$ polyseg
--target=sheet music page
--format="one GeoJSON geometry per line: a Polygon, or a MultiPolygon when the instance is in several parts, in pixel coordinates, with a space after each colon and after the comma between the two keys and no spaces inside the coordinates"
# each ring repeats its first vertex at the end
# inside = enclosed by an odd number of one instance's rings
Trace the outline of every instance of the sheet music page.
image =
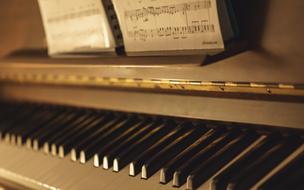
{"type": "Polygon", "coordinates": [[[115,42],[101,0],[38,0],[43,20],[46,35],[49,49],[49,54],[83,52],[95,52],[112,51],[115,46],[115,42]]]}
{"type": "Polygon", "coordinates": [[[224,45],[219,23],[216,0],[113,0],[113,3],[120,21],[121,28],[124,38],[125,47],[127,52],[157,51],[188,50],[204,50],[214,52],[221,51],[224,49],[224,45]]]}

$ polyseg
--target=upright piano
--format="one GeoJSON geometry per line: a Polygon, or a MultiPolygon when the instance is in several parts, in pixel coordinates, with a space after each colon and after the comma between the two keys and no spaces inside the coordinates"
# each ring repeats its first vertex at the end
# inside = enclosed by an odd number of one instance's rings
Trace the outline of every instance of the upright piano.
{"type": "Polygon", "coordinates": [[[304,4],[302,0],[287,1],[271,0],[248,0],[239,9],[244,15],[242,26],[246,35],[248,49],[220,57],[209,57],[205,60],[200,56],[140,57],[120,57],[51,59],[46,56],[43,30],[36,1],[12,0],[0,3],[0,57],[0,187],[4,189],[93,189],[116,190],[120,189],[133,190],[147,189],[232,190],[304,190],[304,91],[303,12],[304,4]]]}

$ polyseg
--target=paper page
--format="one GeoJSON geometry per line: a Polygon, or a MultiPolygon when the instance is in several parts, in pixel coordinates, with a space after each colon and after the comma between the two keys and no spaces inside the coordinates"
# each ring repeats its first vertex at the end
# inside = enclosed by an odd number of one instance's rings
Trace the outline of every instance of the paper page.
{"type": "Polygon", "coordinates": [[[120,22],[121,29],[123,34],[125,47],[127,52],[159,51],[190,50],[204,50],[214,52],[224,50],[224,45],[219,23],[216,0],[113,0],[113,3],[120,22]]]}
{"type": "Polygon", "coordinates": [[[49,50],[49,54],[85,52],[95,52],[112,51],[115,47],[115,42],[101,0],[38,0],[45,30],[49,50]]]}

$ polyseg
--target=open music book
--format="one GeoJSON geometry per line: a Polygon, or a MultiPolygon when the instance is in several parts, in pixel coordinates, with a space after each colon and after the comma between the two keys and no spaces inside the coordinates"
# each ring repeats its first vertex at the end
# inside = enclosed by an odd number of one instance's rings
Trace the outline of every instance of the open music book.
{"type": "Polygon", "coordinates": [[[128,55],[141,55],[196,54],[213,54],[218,53],[224,50],[224,42],[236,36],[231,23],[230,13],[228,7],[229,0],[112,0],[116,11],[123,35],[125,49],[128,55]]]}
{"type": "Polygon", "coordinates": [[[115,48],[122,45],[121,35],[119,34],[119,30],[115,30],[115,16],[113,16],[114,11],[111,7],[112,11],[106,10],[105,7],[109,7],[109,1],[93,0],[38,0],[45,30],[48,47],[49,55],[55,56],[71,54],[74,56],[77,55],[94,55],[102,53],[115,53],[115,48]]]}
{"type": "Polygon", "coordinates": [[[116,48],[124,45],[127,55],[167,55],[190,54],[215,54],[223,51],[225,47],[225,41],[232,39],[236,36],[235,28],[229,7],[230,0],[55,0],[38,0],[40,7],[47,39],[50,55],[100,55],[100,53],[115,53],[116,48]]]}

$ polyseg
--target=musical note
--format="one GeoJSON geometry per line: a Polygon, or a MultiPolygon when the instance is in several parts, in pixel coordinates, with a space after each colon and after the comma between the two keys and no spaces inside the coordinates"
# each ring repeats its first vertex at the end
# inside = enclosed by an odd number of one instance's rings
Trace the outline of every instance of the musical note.
{"type": "Polygon", "coordinates": [[[183,50],[222,49],[223,45],[217,10],[217,0],[112,0],[118,13],[120,19],[119,20],[123,36],[125,48],[127,52],[154,52],[171,51],[171,52],[183,50]],[[217,42],[211,44],[210,42],[217,42]]]}
{"type": "Polygon", "coordinates": [[[138,21],[138,20],[147,18],[149,16],[154,16],[152,17],[163,15],[161,14],[166,14],[173,15],[177,13],[182,12],[184,15],[189,11],[204,9],[210,9],[211,7],[211,1],[209,0],[202,0],[204,1],[200,1],[188,3],[175,4],[164,6],[159,7],[155,7],[151,6],[146,8],[144,7],[141,9],[126,11],[125,14],[126,19],[130,18],[133,21],[138,21]]]}
{"type": "Polygon", "coordinates": [[[208,11],[211,7],[211,0],[199,0],[185,3],[173,4],[166,5],[160,6],[151,6],[143,7],[140,9],[129,10],[125,12],[124,16],[127,24],[128,32],[128,36],[134,40],[146,41],[153,38],[163,38],[167,37],[175,39],[187,39],[188,35],[202,33],[210,32],[214,32],[214,25],[209,23],[208,24],[208,19],[200,19],[199,15],[205,16],[208,11]],[[168,22],[168,20],[172,20],[172,23],[168,22]]]}
{"type": "Polygon", "coordinates": [[[208,32],[214,32],[216,27],[212,24],[203,24],[201,25],[184,26],[172,27],[167,27],[152,29],[141,29],[137,30],[129,31],[128,35],[134,39],[135,40],[140,40],[145,41],[149,38],[154,38],[159,37],[157,38],[166,37],[173,37],[173,39],[181,39],[179,38],[187,39],[186,35],[189,34],[199,33],[208,32]]]}

